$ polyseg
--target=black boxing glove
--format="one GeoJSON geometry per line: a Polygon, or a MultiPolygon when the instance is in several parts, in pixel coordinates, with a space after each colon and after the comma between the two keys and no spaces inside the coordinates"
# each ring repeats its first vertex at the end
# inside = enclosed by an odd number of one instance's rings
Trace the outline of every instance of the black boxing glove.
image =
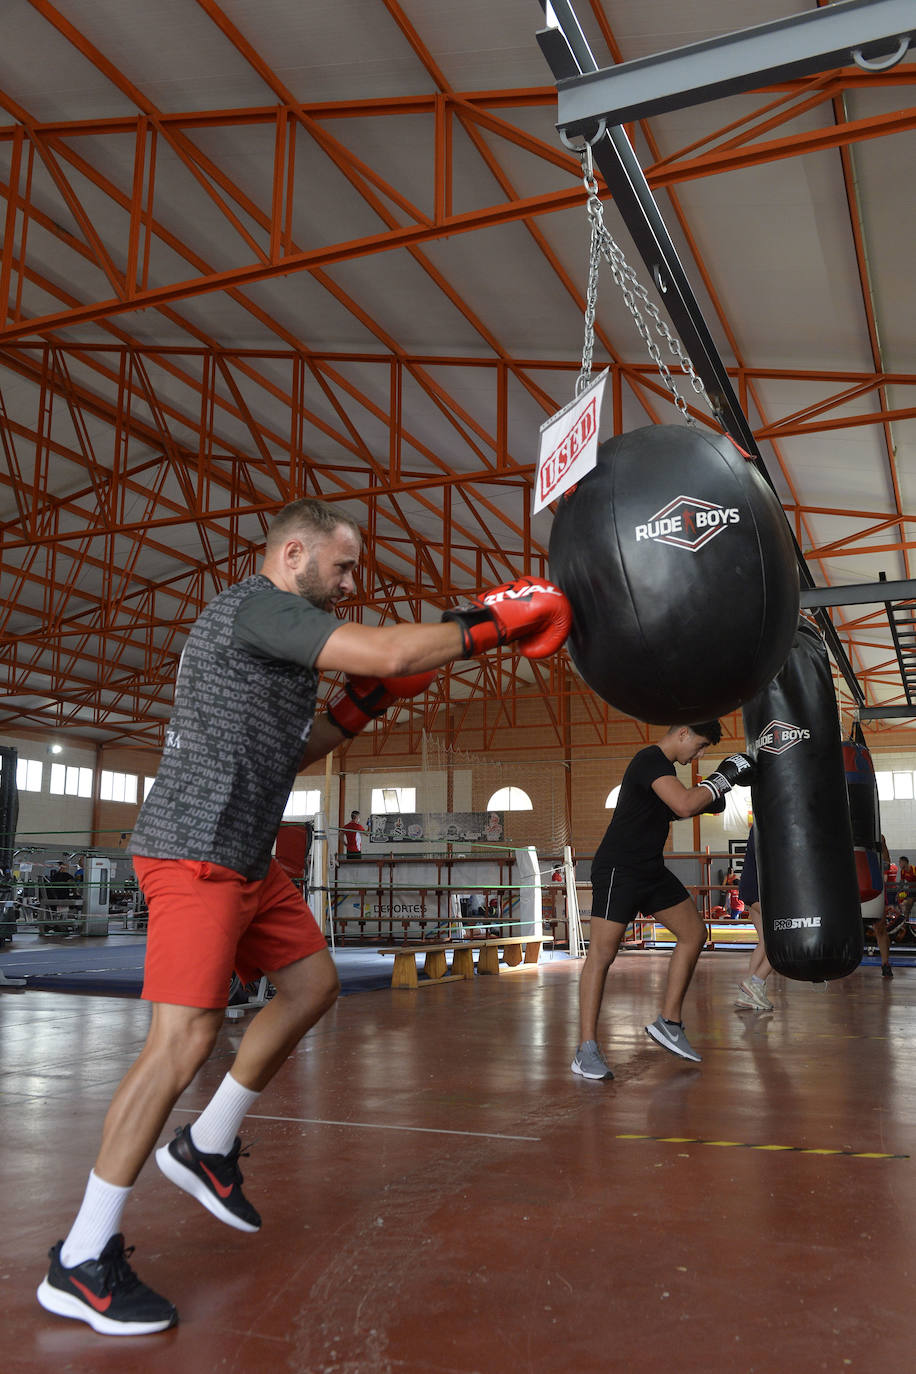
{"type": "Polygon", "coordinates": [[[709,802],[709,805],[705,806],[701,814],[716,815],[723,813],[726,807],[726,800],[724,795],[720,795],[709,802]]]}
{"type": "Polygon", "coordinates": [[[749,755],[735,753],[723,760],[716,771],[697,785],[709,788],[714,799],[722,797],[735,786],[750,786],[756,778],[756,769],[754,761],[749,755]]]}

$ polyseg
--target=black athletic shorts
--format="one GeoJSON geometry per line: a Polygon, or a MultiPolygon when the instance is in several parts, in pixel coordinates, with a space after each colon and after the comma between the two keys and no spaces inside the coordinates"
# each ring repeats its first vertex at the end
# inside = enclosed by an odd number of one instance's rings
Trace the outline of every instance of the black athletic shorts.
{"type": "Polygon", "coordinates": [[[756,858],[756,847],[753,829],[750,834],[739,881],[738,896],[747,906],[759,901],[759,885],[756,858]]]}
{"type": "Polygon", "coordinates": [[[627,870],[617,867],[604,873],[594,874],[592,880],[592,905],[591,914],[626,926],[637,914],[656,915],[689,899],[689,894],[678,878],[662,865],[647,871],[627,870]]]}

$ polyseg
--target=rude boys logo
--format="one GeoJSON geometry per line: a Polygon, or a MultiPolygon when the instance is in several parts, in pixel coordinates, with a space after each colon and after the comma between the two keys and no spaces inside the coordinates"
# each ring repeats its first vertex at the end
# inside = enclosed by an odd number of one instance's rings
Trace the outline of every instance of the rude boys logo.
{"type": "Polygon", "coordinates": [[[651,540],[686,549],[691,552],[698,551],[729,526],[740,524],[740,514],[738,508],[726,507],[681,494],[658,511],[645,524],[637,524],[634,529],[636,543],[651,540]]]}
{"type": "Polygon", "coordinates": [[[782,754],[795,745],[811,738],[811,730],[778,720],[772,720],[761,732],[756,742],[757,751],[778,755],[782,754]]]}

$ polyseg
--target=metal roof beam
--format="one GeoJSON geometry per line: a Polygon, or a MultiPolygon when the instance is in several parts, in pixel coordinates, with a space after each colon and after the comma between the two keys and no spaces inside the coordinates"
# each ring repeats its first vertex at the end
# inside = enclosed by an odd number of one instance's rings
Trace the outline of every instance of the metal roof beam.
{"type": "Polygon", "coordinates": [[[853,714],[859,722],[884,719],[900,719],[916,717],[916,706],[889,706],[887,707],[859,707],[853,714]]]}
{"type": "Polygon", "coordinates": [[[803,588],[801,594],[802,608],[811,609],[823,607],[916,600],[916,580],[899,580],[821,588],[803,588]]]}
{"type": "Polygon", "coordinates": [[[881,62],[903,56],[916,32],[912,0],[839,0],[829,6],[585,74],[567,77],[558,82],[558,128],[569,134],[583,132],[600,120],[615,125],[841,67],[850,61],[881,62]]]}

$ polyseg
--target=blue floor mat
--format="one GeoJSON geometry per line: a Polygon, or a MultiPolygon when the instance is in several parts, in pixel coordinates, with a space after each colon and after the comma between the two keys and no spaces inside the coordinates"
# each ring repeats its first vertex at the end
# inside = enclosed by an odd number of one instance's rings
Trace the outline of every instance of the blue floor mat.
{"type": "MultiPolygon", "coordinates": [[[[10,978],[25,978],[30,989],[138,998],[141,992],[146,941],[142,936],[109,936],[96,941],[80,940],[21,944],[17,941],[0,953],[0,969],[10,978]]],[[[340,979],[342,995],[390,986],[394,956],[381,956],[373,949],[335,949],[333,955],[340,979]]]]}

